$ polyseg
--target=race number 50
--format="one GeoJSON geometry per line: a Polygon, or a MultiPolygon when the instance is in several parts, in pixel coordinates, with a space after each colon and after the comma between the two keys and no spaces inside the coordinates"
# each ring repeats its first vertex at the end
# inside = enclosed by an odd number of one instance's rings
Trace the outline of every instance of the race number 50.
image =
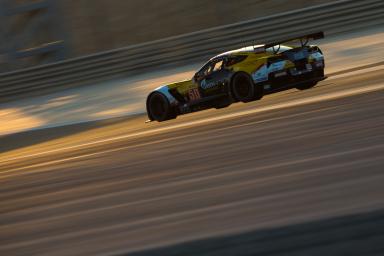
{"type": "Polygon", "coordinates": [[[197,88],[193,88],[195,89],[190,89],[188,93],[188,94],[190,101],[195,101],[201,99],[201,96],[197,88]]]}

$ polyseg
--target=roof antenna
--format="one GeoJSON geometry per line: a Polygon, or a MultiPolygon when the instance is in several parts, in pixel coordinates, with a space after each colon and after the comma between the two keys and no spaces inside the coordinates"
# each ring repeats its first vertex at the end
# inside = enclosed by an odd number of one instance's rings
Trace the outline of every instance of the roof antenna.
{"type": "Polygon", "coordinates": [[[276,54],[280,51],[281,45],[282,44],[278,44],[278,48],[276,50],[275,47],[276,45],[273,46],[272,49],[274,53],[275,54],[276,54]]]}
{"type": "Polygon", "coordinates": [[[309,40],[309,38],[305,38],[306,41],[304,43],[302,37],[300,40],[301,46],[302,47],[306,46],[308,44],[309,40]]]}

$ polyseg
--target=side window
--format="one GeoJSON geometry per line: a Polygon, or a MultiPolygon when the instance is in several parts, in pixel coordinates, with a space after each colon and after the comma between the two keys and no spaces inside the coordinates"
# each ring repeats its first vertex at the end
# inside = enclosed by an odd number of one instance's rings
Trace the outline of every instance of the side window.
{"type": "Polygon", "coordinates": [[[203,79],[205,77],[216,71],[221,70],[223,66],[223,59],[209,62],[204,66],[200,69],[196,75],[197,75],[197,80],[203,79]]]}
{"type": "Polygon", "coordinates": [[[198,73],[199,75],[204,76],[208,75],[211,72],[212,68],[212,63],[210,62],[208,63],[204,66],[202,67],[198,73]]]}
{"type": "Polygon", "coordinates": [[[213,63],[211,63],[208,65],[207,66],[204,70],[204,76],[206,76],[212,73],[213,69],[213,63]]]}
{"type": "Polygon", "coordinates": [[[216,62],[213,67],[213,72],[217,71],[222,69],[223,65],[223,60],[219,60],[221,61],[216,62]]]}
{"type": "Polygon", "coordinates": [[[204,74],[205,76],[210,74],[221,69],[222,69],[223,65],[223,60],[215,60],[217,61],[213,61],[208,64],[207,65],[207,66],[203,68],[204,74]]]}

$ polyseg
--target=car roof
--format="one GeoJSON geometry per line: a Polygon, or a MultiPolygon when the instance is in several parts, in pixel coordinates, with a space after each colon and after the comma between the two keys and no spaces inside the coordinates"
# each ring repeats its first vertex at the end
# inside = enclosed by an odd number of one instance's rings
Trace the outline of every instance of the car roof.
{"type": "MultiPolygon", "coordinates": [[[[225,57],[238,54],[260,53],[267,51],[274,51],[272,47],[265,49],[265,45],[255,45],[253,46],[249,46],[233,50],[222,53],[213,57],[208,61],[210,61],[214,60],[218,58],[225,57]]],[[[280,45],[280,47],[278,48],[276,47],[279,53],[280,53],[291,49],[295,47],[284,45],[280,45]]]]}
{"type": "Polygon", "coordinates": [[[259,45],[249,46],[233,50],[222,53],[211,58],[211,60],[216,58],[228,56],[239,53],[251,53],[258,52],[258,50],[263,49],[265,45],[263,44],[264,45],[259,45]]]}

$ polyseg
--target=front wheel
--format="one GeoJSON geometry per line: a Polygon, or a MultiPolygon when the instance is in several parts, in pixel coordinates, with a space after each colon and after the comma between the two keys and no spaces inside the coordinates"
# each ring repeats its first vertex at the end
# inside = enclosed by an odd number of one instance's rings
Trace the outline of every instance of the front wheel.
{"type": "Polygon", "coordinates": [[[176,114],[174,110],[171,106],[168,100],[163,94],[158,92],[154,92],[148,97],[147,102],[147,110],[148,116],[151,121],[155,120],[159,122],[165,121],[167,120],[176,118],[176,114]]]}

